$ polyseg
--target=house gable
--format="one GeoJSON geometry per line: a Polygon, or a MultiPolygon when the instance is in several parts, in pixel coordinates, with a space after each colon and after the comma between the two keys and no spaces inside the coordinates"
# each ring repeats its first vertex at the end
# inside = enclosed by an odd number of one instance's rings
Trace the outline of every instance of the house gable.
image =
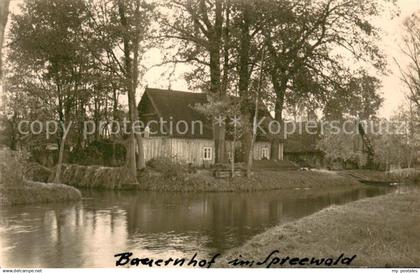
{"type": "Polygon", "coordinates": [[[194,109],[195,104],[204,104],[208,102],[206,94],[202,93],[197,93],[147,88],[138,106],[138,110],[140,118],[145,124],[149,124],[151,132],[159,132],[153,136],[169,136],[177,138],[186,138],[213,139],[213,133],[211,121],[203,114],[194,109]],[[165,131],[160,130],[161,125],[165,131]]]}
{"type": "MultiPolygon", "coordinates": [[[[213,139],[213,125],[210,118],[201,113],[194,108],[198,104],[205,104],[209,102],[207,95],[204,93],[195,93],[191,92],[167,90],[151,88],[146,88],[138,107],[140,120],[149,125],[151,132],[161,131],[159,121],[163,120],[164,133],[154,134],[149,136],[166,136],[176,138],[180,138],[213,139]],[[186,127],[182,123],[186,123],[189,129],[185,134],[181,131],[186,127]],[[176,129],[177,123],[180,123],[181,133],[176,129]]],[[[262,104],[258,112],[258,118],[265,117],[260,127],[265,129],[266,135],[259,131],[257,135],[257,141],[270,141],[271,137],[269,133],[268,126],[269,122],[273,120],[266,106],[262,104]]],[[[227,129],[226,136],[226,140],[234,139],[229,129],[233,128],[229,119],[226,122],[227,129]]],[[[231,97],[232,101],[236,100],[239,98],[231,97]]]]}

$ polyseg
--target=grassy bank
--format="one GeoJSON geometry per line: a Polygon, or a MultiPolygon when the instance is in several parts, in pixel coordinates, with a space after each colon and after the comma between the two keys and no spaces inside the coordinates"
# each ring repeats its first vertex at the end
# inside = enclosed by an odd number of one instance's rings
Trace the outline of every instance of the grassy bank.
{"type": "Polygon", "coordinates": [[[75,201],[81,199],[81,192],[73,187],[61,184],[49,184],[38,182],[25,182],[18,187],[0,187],[0,205],[6,205],[4,206],[13,205],[43,203],[61,202],[68,201],[75,201]]]}
{"type": "MultiPolygon", "coordinates": [[[[314,257],[337,258],[342,252],[349,256],[358,255],[350,266],[363,267],[418,267],[420,263],[420,210],[420,191],[403,194],[392,194],[358,201],[341,206],[334,206],[292,223],[275,227],[253,238],[244,245],[230,251],[224,255],[229,260],[240,255],[246,259],[259,260],[263,261],[273,250],[280,250],[278,256],[283,257],[287,256],[294,257],[314,257]]],[[[219,265],[225,265],[226,261],[219,265]]]]}
{"type": "Polygon", "coordinates": [[[361,184],[355,178],[347,177],[334,173],[327,173],[308,171],[256,171],[250,178],[244,177],[239,177],[224,179],[218,179],[212,176],[212,170],[196,170],[192,171],[181,164],[164,162],[158,161],[148,166],[144,171],[140,172],[137,178],[137,183],[130,178],[128,170],[123,167],[117,168],[97,166],[63,165],[60,181],[65,184],[81,188],[114,189],[124,189],[150,191],[202,192],[217,192],[250,191],[303,188],[323,188],[356,186],[361,184]]]}
{"type": "Polygon", "coordinates": [[[73,187],[61,184],[49,184],[29,181],[24,174],[24,164],[19,154],[2,148],[0,151],[0,205],[13,205],[24,204],[43,203],[67,201],[79,200],[81,197],[80,191],[73,187]]]}
{"type": "Polygon", "coordinates": [[[250,178],[242,177],[238,177],[227,179],[217,179],[213,177],[210,171],[205,170],[201,170],[196,173],[183,175],[178,177],[165,177],[160,173],[149,171],[142,174],[139,179],[139,184],[138,188],[141,190],[162,191],[204,192],[231,191],[247,191],[270,190],[283,189],[306,188],[325,188],[361,185],[356,179],[344,177],[340,175],[329,173],[324,173],[308,171],[257,171],[250,178]]]}
{"type": "Polygon", "coordinates": [[[398,183],[411,183],[413,182],[418,183],[420,178],[420,172],[414,169],[406,169],[398,170],[393,172],[389,172],[370,170],[365,170],[359,169],[361,170],[351,170],[339,171],[338,173],[345,176],[359,179],[364,180],[368,180],[387,183],[391,182],[398,183]]]}
{"type": "MultiPolygon", "coordinates": [[[[135,182],[130,178],[129,173],[127,169],[123,167],[115,168],[111,167],[95,166],[84,166],[80,165],[62,164],[62,172],[60,178],[60,182],[64,184],[69,185],[76,187],[83,188],[111,189],[120,189],[123,184],[131,184],[135,182]]],[[[51,175],[49,180],[52,182],[52,180],[55,175],[51,175]]]]}

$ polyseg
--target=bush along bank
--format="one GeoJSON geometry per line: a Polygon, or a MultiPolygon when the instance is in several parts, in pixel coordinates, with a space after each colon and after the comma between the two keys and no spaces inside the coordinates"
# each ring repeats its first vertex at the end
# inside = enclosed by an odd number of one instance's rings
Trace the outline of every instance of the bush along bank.
{"type": "Polygon", "coordinates": [[[152,191],[169,191],[192,192],[218,192],[223,191],[227,192],[240,191],[274,190],[279,189],[310,188],[342,187],[349,186],[361,186],[357,179],[342,176],[335,173],[327,173],[307,171],[287,170],[289,171],[273,171],[267,170],[255,171],[251,177],[239,177],[219,179],[215,178],[211,170],[203,169],[195,169],[179,163],[172,163],[169,161],[156,159],[148,167],[145,171],[141,173],[138,179],[139,182],[138,189],[152,191]]]}
{"type": "Polygon", "coordinates": [[[214,178],[211,170],[203,169],[196,169],[186,164],[182,164],[178,162],[174,162],[169,159],[156,159],[149,162],[146,169],[138,173],[137,182],[131,178],[128,171],[125,167],[79,166],[81,165],[63,165],[60,180],[65,184],[81,188],[87,188],[108,189],[117,190],[122,189],[150,191],[200,192],[219,192],[250,191],[284,189],[305,188],[319,188],[353,186],[358,186],[361,184],[355,179],[336,174],[307,171],[257,171],[250,177],[239,177],[220,179],[214,178]]]}
{"type": "Polygon", "coordinates": [[[168,191],[191,192],[220,192],[249,191],[269,190],[292,189],[298,188],[302,189],[317,188],[344,187],[361,186],[357,180],[336,175],[318,173],[309,171],[283,171],[279,172],[273,171],[264,171],[256,173],[250,177],[238,177],[223,179],[217,179],[213,177],[210,171],[201,170],[196,173],[170,179],[165,178],[159,173],[153,171],[149,171],[145,173],[140,177],[139,182],[138,189],[149,191],[168,191]]]}
{"type": "Polygon", "coordinates": [[[293,170],[283,171],[276,171],[264,170],[256,171],[249,177],[234,177],[218,179],[213,176],[212,170],[202,169],[196,169],[180,163],[176,163],[166,159],[155,159],[148,166],[149,168],[139,176],[139,184],[138,188],[142,190],[160,191],[199,192],[222,192],[271,190],[282,189],[307,188],[342,187],[343,186],[358,186],[361,184],[355,179],[344,177],[334,173],[324,173],[308,171],[297,171],[293,170]]]}
{"type": "MultiPolygon", "coordinates": [[[[85,188],[108,189],[112,190],[115,189],[122,189],[124,185],[131,185],[137,183],[131,177],[127,168],[123,167],[114,167],[92,166],[85,166],[70,164],[62,164],[62,172],[60,178],[60,182],[64,184],[69,185],[80,188],[85,188]]],[[[49,177],[49,182],[52,182],[55,176],[55,173],[49,177]]]]}
{"type": "Polygon", "coordinates": [[[80,191],[73,187],[67,185],[57,184],[49,184],[38,182],[29,181],[24,176],[24,160],[20,154],[3,149],[4,150],[0,150],[0,205],[5,206],[23,204],[44,203],[70,201],[81,200],[81,195],[80,191]]]}
{"type": "Polygon", "coordinates": [[[49,184],[40,182],[36,182],[26,181],[19,187],[0,187],[0,205],[8,206],[13,205],[27,204],[42,203],[63,202],[68,201],[76,201],[81,199],[81,195],[80,191],[73,187],[67,185],[59,184],[49,184]]]}

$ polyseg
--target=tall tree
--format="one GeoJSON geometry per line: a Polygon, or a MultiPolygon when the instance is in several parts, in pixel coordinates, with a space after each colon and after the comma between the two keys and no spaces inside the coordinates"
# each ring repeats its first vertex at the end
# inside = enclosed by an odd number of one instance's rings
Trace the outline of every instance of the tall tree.
{"type": "MultiPolygon", "coordinates": [[[[128,99],[129,117],[132,126],[130,133],[127,157],[127,164],[131,170],[131,174],[135,176],[138,170],[145,168],[142,139],[141,133],[137,125],[139,120],[136,103],[136,92],[138,85],[140,74],[140,67],[142,55],[147,47],[145,43],[151,23],[151,19],[153,15],[153,5],[147,3],[141,0],[131,0],[129,1],[117,0],[115,1],[99,1],[96,3],[91,3],[89,7],[89,19],[90,33],[87,38],[90,45],[90,49],[96,60],[101,63],[106,71],[119,80],[128,99]]],[[[111,86],[114,91],[113,97],[116,98],[115,93],[115,83],[111,86]]],[[[116,108],[114,100],[114,113],[116,108]]]]}
{"type": "Polygon", "coordinates": [[[240,100],[241,122],[243,129],[241,138],[242,146],[242,156],[245,162],[248,162],[248,169],[250,169],[252,164],[252,151],[254,134],[253,130],[255,121],[254,118],[257,114],[260,103],[257,101],[261,100],[263,64],[261,57],[261,53],[264,49],[264,45],[262,45],[259,35],[264,26],[261,22],[263,18],[262,14],[257,12],[259,3],[258,1],[237,0],[233,2],[235,9],[235,16],[233,20],[235,24],[235,39],[237,42],[235,49],[235,54],[237,58],[236,62],[238,82],[238,88],[240,100]],[[256,74],[258,63],[260,66],[260,73],[256,74]]]}
{"type": "Polygon", "coordinates": [[[10,0],[4,0],[0,2],[0,79],[2,75],[2,50],[4,39],[5,30],[7,23],[9,11],[9,8],[10,0]]]}
{"type": "MultiPolygon", "coordinates": [[[[197,69],[194,73],[197,80],[197,71],[208,71],[210,76],[205,89],[208,93],[214,97],[215,101],[222,102],[226,99],[229,76],[229,32],[230,0],[220,0],[208,1],[202,0],[194,1],[190,0],[174,1],[169,0],[164,3],[165,10],[160,17],[160,23],[162,27],[163,37],[173,39],[179,44],[174,47],[176,51],[176,56],[169,61],[177,63],[182,62],[192,63],[197,65],[197,69]],[[179,16],[173,16],[173,14],[179,14],[179,16]]],[[[216,150],[216,163],[222,163],[226,162],[225,140],[226,131],[225,124],[221,123],[214,123],[214,135],[216,150]]],[[[219,113],[223,118],[224,112],[219,113]]]]}
{"type": "MultiPolygon", "coordinates": [[[[84,88],[84,76],[89,64],[81,44],[80,36],[85,14],[83,1],[70,1],[55,0],[53,1],[25,1],[20,14],[13,16],[10,34],[11,38],[9,59],[12,67],[10,83],[22,87],[11,89],[17,92],[24,92],[35,101],[29,105],[41,104],[45,110],[50,106],[49,120],[59,120],[60,137],[56,139],[59,146],[59,160],[57,166],[57,177],[59,177],[60,169],[64,156],[64,148],[68,134],[64,128],[69,126],[77,111],[75,105],[76,98],[84,88]]],[[[32,114],[40,111],[33,107],[32,114]]]]}
{"type": "Polygon", "coordinates": [[[362,120],[367,120],[375,116],[381,105],[382,105],[383,99],[379,93],[381,85],[380,81],[375,77],[369,75],[363,70],[348,79],[347,83],[343,83],[343,87],[330,92],[328,96],[325,99],[325,103],[323,109],[324,115],[327,120],[341,120],[346,117],[350,116],[358,118],[362,120]]]}
{"type": "Polygon", "coordinates": [[[418,12],[413,14],[409,17],[404,20],[404,29],[403,44],[401,49],[404,55],[408,59],[408,63],[407,67],[401,67],[400,65],[401,78],[403,82],[409,91],[409,99],[416,104],[417,108],[420,109],[420,13],[418,12]]]}
{"type": "MultiPolygon", "coordinates": [[[[313,1],[300,0],[296,1],[264,1],[260,6],[266,15],[266,26],[263,32],[266,45],[268,49],[272,82],[275,94],[274,112],[276,120],[281,124],[283,118],[282,113],[287,102],[288,92],[299,92],[296,85],[297,81],[293,81],[303,72],[314,83],[320,83],[315,90],[306,89],[307,93],[323,91],[325,94],[337,88],[341,88],[343,76],[348,76],[343,55],[347,54],[358,62],[364,62],[372,64],[377,68],[382,69],[384,65],[382,55],[374,41],[378,36],[378,31],[369,20],[379,14],[380,10],[377,5],[377,1],[339,0],[313,1]]],[[[279,138],[275,138],[272,143],[272,159],[278,159],[279,138]]]]}
{"type": "Polygon", "coordinates": [[[138,85],[139,71],[139,44],[145,30],[144,25],[140,25],[141,16],[140,11],[141,5],[140,0],[136,0],[134,6],[132,17],[130,19],[128,12],[126,3],[122,0],[118,0],[118,11],[122,28],[122,36],[124,57],[125,81],[129,106],[129,115],[132,126],[131,131],[131,141],[132,145],[130,151],[132,156],[128,155],[131,163],[130,168],[135,176],[134,170],[136,165],[134,143],[134,138],[136,139],[138,148],[137,169],[142,169],[145,167],[143,147],[141,133],[134,129],[134,125],[139,119],[136,102],[136,90],[138,85]],[[134,29],[133,33],[130,29],[134,29]]]}

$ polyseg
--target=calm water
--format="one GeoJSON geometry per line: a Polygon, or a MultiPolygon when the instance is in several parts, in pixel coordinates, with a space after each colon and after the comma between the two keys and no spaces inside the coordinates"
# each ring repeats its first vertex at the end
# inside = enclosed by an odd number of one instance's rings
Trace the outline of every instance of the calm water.
{"type": "Polygon", "coordinates": [[[332,204],[340,204],[385,193],[390,189],[365,187],[358,189],[326,191],[300,190],[247,193],[176,193],[84,192],[83,200],[76,203],[22,206],[0,209],[0,267],[112,267],[115,263],[113,255],[120,252],[129,251],[134,252],[135,256],[164,257],[183,257],[197,251],[203,256],[213,254],[240,245],[253,236],[272,226],[306,216],[332,204]]]}

